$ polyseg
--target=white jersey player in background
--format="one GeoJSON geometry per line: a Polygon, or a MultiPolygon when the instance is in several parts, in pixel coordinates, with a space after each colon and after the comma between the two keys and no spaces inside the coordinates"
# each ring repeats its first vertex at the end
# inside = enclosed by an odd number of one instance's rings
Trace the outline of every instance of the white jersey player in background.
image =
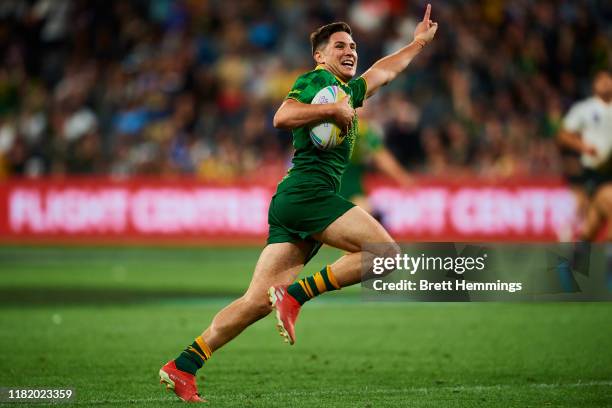
{"type": "MultiPolygon", "coordinates": [[[[612,75],[608,72],[601,71],[595,77],[593,83],[593,96],[578,102],[573,105],[564,119],[562,129],[559,135],[559,141],[563,146],[579,153],[583,172],[580,178],[582,186],[582,192],[578,191],[578,203],[585,203],[586,215],[583,223],[578,232],[577,238],[584,241],[593,241],[604,224],[612,220],[612,75]]],[[[608,229],[607,240],[612,242],[612,224],[608,229]]]]}

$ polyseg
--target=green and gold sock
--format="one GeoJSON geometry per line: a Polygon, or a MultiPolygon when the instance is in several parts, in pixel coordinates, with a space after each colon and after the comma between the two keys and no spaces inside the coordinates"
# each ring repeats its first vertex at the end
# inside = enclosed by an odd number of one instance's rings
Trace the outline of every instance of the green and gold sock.
{"type": "Polygon", "coordinates": [[[176,367],[180,370],[195,375],[198,369],[200,369],[203,365],[211,356],[212,352],[201,336],[198,336],[193,343],[184,350],[175,360],[176,367]]]}
{"type": "Polygon", "coordinates": [[[333,274],[329,265],[328,265],[319,272],[311,276],[299,280],[287,287],[287,292],[297,300],[301,305],[316,296],[328,291],[339,290],[340,288],[333,274]]]}

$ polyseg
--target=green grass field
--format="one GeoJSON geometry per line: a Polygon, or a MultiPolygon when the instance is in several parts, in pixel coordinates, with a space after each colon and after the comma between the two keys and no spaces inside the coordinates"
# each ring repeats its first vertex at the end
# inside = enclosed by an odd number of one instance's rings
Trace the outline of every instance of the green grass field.
{"type": "MultiPolygon", "coordinates": [[[[276,333],[272,317],[260,321],[224,349],[220,350],[199,374],[199,382],[213,407],[612,407],[612,303],[365,303],[360,300],[358,287],[323,296],[304,307],[297,329],[298,343],[288,347],[276,333]]],[[[259,250],[251,248],[220,249],[202,248],[33,248],[1,247],[0,252],[0,387],[73,387],[76,391],[75,406],[181,406],[174,396],[162,390],[157,378],[158,368],[192,341],[217,311],[245,288],[259,250]]],[[[313,261],[309,273],[339,255],[335,250],[325,250],[313,261]]]]}

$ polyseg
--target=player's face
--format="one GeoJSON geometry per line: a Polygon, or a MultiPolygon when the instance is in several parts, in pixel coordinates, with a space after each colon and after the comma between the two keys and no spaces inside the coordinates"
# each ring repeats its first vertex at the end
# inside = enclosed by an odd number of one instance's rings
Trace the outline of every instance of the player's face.
{"type": "Polygon", "coordinates": [[[356,49],[356,45],[350,34],[343,32],[337,32],[331,35],[328,43],[325,48],[315,54],[318,63],[326,67],[327,69],[345,82],[351,79],[356,74],[357,60],[358,58],[356,49]]]}
{"type": "Polygon", "coordinates": [[[594,93],[602,99],[607,103],[612,103],[612,76],[606,72],[602,72],[597,75],[595,79],[593,87],[594,89],[594,93]]]}

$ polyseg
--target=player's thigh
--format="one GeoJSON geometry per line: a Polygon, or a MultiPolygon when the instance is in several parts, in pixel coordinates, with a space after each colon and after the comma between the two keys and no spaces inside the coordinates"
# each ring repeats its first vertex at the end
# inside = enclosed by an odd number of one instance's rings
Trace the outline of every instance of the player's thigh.
{"type": "Polygon", "coordinates": [[[570,187],[576,201],[576,208],[579,215],[583,215],[588,207],[589,203],[589,199],[588,195],[582,186],[577,186],[575,185],[570,187]]]}
{"type": "Polygon", "coordinates": [[[297,242],[291,242],[275,243],[267,245],[263,250],[256,264],[252,279],[246,294],[249,296],[263,296],[267,293],[267,289],[272,285],[289,284],[293,282],[302,269],[306,258],[311,248],[312,244],[302,241],[297,242]]]}
{"type": "Polygon", "coordinates": [[[612,183],[606,183],[601,186],[597,191],[594,197],[594,205],[605,215],[609,215],[612,211],[612,183]]]}
{"type": "Polygon", "coordinates": [[[323,232],[312,235],[314,238],[328,245],[350,252],[360,252],[364,244],[377,244],[382,243],[391,244],[395,247],[395,242],[389,234],[379,222],[364,210],[356,206],[346,212],[327,227],[323,232]]]}

